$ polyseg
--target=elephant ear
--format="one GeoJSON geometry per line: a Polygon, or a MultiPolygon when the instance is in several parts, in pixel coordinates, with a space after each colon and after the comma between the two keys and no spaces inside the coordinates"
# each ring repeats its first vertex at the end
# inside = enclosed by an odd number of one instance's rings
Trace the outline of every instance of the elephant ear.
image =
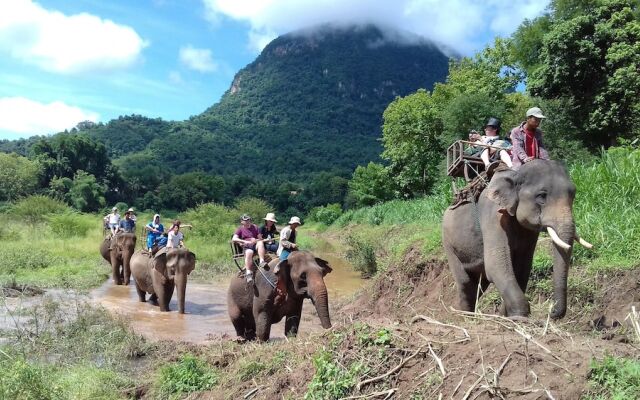
{"type": "Polygon", "coordinates": [[[167,277],[167,259],[166,252],[164,253],[156,254],[153,259],[152,264],[153,269],[159,273],[161,276],[162,274],[163,279],[167,277]]]}
{"type": "Polygon", "coordinates": [[[187,274],[189,274],[195,269],[196,259],[196,255],[192,252],[188,251],[190,252],[187,252],[187,255],[189,267],[187,270],[187,274]]]}
{"type": "Polygon", "coordinates": [[[328,262],[326,260],[316,257],[315,256],[315,260],[318,265],[322,268],[323,273],[323,277],[327,275],[328,273],[332,272],[332,268],[330,267],[328,262]]]}
{"type": "Polygon", "coordinates": [[[515,216],[518,203],[518,197],[516,181],[516,171],[505,171],[498,174],[494,175],[486,190],[487,198],[495,203],[499,206],[498,212],[508,214],[511,216],[515,216]]]}

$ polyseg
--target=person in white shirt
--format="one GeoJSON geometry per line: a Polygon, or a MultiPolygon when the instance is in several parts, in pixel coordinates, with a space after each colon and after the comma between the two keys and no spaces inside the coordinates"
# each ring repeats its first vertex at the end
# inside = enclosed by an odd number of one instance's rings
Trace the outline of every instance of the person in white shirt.
{"type": "Polygon", "coordinates": [[[118,215],[118,211],[117,207],[113,207],[112,212],[103,218],[107,227],[110,229],[112,237],[116,232],[119,225],[120,219],[121,218],[119,214],[118,215]]]}
{"type": "Polygon", "coordinates": [[[179,248],[184,247],[184,236],[182,232],[180,232],[180,221],[176,220],[173,225],[168,234],[167,247],[168,249],[175,248],[179,248]]]}

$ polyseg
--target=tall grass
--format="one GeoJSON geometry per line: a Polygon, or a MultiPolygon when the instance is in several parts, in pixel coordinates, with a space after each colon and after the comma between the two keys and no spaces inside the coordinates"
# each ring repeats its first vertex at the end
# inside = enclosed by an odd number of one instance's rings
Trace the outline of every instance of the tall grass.
{"type": "Polygon", "coordinates": [[[598,162],[590,165],[577,164],[569,171],[577,187],[577,192],[574,204],[574,215],[579,234],[595,246],[595,250],[591,252],[576,246],[576,258],[582,261],[590,260],[594,268],[615,267],[631,267],[639,265],[638,258],[640,251],[640,150],[620,147],[603,152],[598,162]]]}

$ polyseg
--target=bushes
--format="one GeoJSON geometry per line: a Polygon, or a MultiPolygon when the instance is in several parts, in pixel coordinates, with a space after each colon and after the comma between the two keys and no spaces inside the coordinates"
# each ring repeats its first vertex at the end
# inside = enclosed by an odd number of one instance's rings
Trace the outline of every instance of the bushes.
{"type": "Polygon", "coordinates": [[[361,273],[363,277],[371,277],[375,275],[377,271],[377,264],[374,246],[370,243],[354,236],[348,236],[346,240],[347,245],[350,246],[345,255],[348,261],[353,265],[355,269],[361,273]]]}
{"type": "Polygon", "coordinates": [[[84,237],[90,229],[102,224],[101,220],[97,221],[94,217],[81,215],[81,214],[68,212],[63,214],[51,215],[47,218],[52,231],[56,236],[64,238],[79,237],[84,237]]]}
{"type": "Polygon", "coordinates": [[[237,222],[242,214],[248,214],[254,219],[254,223],[261,220],[268,212],[272,212],[274,211],[273,207],[263,200],[257,198],[251,197],[247,197],[240,199],[235,202],[235,208],[239,214],[234,218],[237,222]]]}
{"type": "Polygon", "coordinates": [[[317,207],[311,210],[309,217],[311,220],[322,223],[326,225],[330,225],[338,219],[342,214],[342,209],[339,204],[335,203],[324,206],[317,207]]]}
{"type": "Polygon", "coordinates": [[[230,239],[233,232],[233,224],[237,221],[239,216],[236,216],[234,210],[228,208],[222,205],[212,203],[208,203],[189,210],[183,214],[183,219],[194,225],[193,235],[206,238],[213,240],[222,240],[226,242],[230,239]]]}
{"type": "Polygon", "coordinates": [[[46,268],[56,263],[58,260],[50,254],[47,250],[39,248],[30,248],[24,245],[11,244],[11,245],[0,247],[0,275],[10,275],[15,274],[18,269],[33,270],[46,268]]]}
{"type": "Polygon", "coordinates": [[[70,211],[69,207],[64,203],[46,196],[40,195],[35,195],[23,199],[16,203],[11,209],[11,214],[16,217],[26,222],[31,224],[45,220],[46,215],[51,214],[57,214],[70,211]]]}
{"type": "Polygon", "coordinates": [[[29,363],[21,358],[8,360],[0,363],[0,398],[5,399],[44,400],[62,399],[63,397],[60,389],[55,385],[51,385],[51,372],[49,369],[29,363]]]}

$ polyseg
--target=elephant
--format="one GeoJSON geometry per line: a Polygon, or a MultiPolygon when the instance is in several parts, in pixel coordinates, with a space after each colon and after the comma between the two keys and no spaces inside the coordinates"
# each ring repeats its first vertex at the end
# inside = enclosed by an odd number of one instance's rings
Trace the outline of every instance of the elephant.
{"type": "Polygon", "coordinates": [[[196,255],[186,248],[170,249],[162,248],[150,258],[149,253],[141,251],[135,252],[131,260],[131,268],[140,302],[146,302],[146,293],[151,294],[150,301],[157,304],[163,312],[169,311],[169,305],[175,286],[177,289],[179,314],[185,314],[185,300],[188,275],[195,269],[196,255]]]}
{"type": "Polygon", "coordinates": [[[109,239],[103,240],[100,246],[100,252],[103,258],[111,263],[112,269],[113,280],[116,285],[129,285],[131,273],[130,268],[130,260],[135,250],[136,240],[135,234],[131,233],[120,233],[109,239]]]}
{"type": "Polygon", "coordinates": [[[497,170],[476,202],[465,203],[454,209],[449,208],[444,213],[442,227],[442,243],[457,287],[460,310],[474,312],[477,299],[487,288],[490,282],[494,283],[503,299],[502,312],[509,317],[529,317],[530,307],[525,295],[539,232],[546,229],[553,241],[553,257],[554,307],[550,316],[556,320],[565,316],[567,304],[567,280],[574,239],[589,249],[590,244],[577,236],[572,210],[576,188],[563,164],[557,161],[535,159],[523,165],[516,171],[509,169],[497,170]]]}
{"type": "Polygon", "coordinates": [[[322,325],[326,329],[332,327],[329,314],[327,289],[323,277],[332,271],[327,261],[313,256],[310,252],[304,251],[291,252],[285,264],[281,265],[279,276],[286,281],[287,289],[287,297],[282,304],[275,305],[275,284],[277,277],[272,271],[278,260],[274,260],[270,264],[271,268],[255,274],[254,285],[247,284],[241,273],[231,280],[227,299],[229,315],[238,337],[248,340],[253,340],[257,337],[258,341],[266,341],[270,338],[271,325],[280,321],[285,317],[285,335],[290,336],[296,336],[298,331],[304,298],[309,298],[314,304],[322,325]]]}

